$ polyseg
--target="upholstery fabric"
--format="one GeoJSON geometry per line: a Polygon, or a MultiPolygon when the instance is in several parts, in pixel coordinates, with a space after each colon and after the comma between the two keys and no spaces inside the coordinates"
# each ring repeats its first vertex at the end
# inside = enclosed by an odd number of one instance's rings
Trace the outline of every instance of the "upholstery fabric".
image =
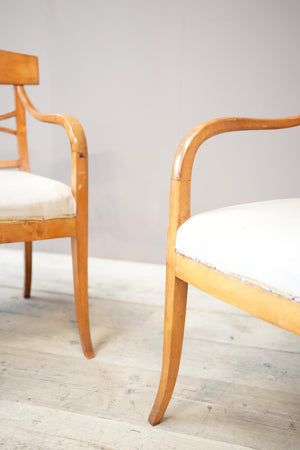
{"type": "Polygon", "coordinates": [[[257,286],[285,296],[300,303],[300,199],[295,198],[245,204],[214,210],[193,216],[180,226],[177,233],[176,252],[215,269],[230,276],[238,278],[257,286]]]}
{"type": "Polygon", "coordinates": [[[56,218],[76,217],[76,201],[72,194],[70,187],[58,181],[24,172],[11,170],[0,170],[0,221],[33,220],[44,220],[56,218]]]}

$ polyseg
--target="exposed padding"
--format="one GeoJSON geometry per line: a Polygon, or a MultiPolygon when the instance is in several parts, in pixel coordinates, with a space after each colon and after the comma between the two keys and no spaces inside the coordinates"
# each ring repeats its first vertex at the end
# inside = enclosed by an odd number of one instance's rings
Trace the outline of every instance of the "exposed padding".
{"type": "Polygon", "coordinates": [[[300,303],[300,198],[275,200],[245,204],[214,210],[193,216],[180,226],[177,232],[176,252],[215,269],[225,274],[278,294],[282,295],[300,303]]]}
{"type": "Polygon", "coordinates": [[[0,174],[0,221],[5,222],[20,220],[45,220],[49,219],[75,217],[76,215],[76,202],[69,186],[55,180],[31,174],[26,172],[1,169],[0,174]]]}

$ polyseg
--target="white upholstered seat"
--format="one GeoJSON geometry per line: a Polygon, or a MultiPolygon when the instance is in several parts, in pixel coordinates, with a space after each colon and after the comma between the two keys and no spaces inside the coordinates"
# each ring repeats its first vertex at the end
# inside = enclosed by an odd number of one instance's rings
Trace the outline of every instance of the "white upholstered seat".
{"type": "Polygon", "coordinates": [[[282,295],[300,302],[300,199],[296,198],[253,203],[219,209],[196,215],[187,220],[177,231],[176,252],[188,257],[196,261],[210,266],[221,272],[249,283],[282,295]]]}
{"type": "Polygon", "coordinates": [[[43,220],[57,218],[64,218],[76,216],[76,201],[72,194],[70,187],[58,181],[31,174],[26,172],[9,170],[1,170],[0,175],[0,221],[31,220],[43,220]]]}

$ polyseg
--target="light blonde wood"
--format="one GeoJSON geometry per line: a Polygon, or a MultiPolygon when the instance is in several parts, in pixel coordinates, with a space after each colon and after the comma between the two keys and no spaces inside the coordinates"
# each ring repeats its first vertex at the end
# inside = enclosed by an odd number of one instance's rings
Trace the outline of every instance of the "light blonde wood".
{"type": "Polygon", "coordinates": [[[38,58],[35,56],[0,50],[0,84],[11,84],[15,85],[34,84],[39,84],[38,63],[38,58]]]}
{"type": "MultiPolygon", "coordinates": [[[[191,179],[194,160],[200,145],[208,139],[216,135],[227,132],[249,130],[262,130],[286,128],[300,125],[300,115],[292,117],[273,119],[233,118],[222,118],[209,121],[199,125],[189,132],[180,144],[175,157],[172,170],[167,250],[167,273],[172,274],[172,278],[192,285],[273,324],[300,335],[300,306],[296,303],[228,277],[214,270],[175,253],[176,234],[179,226],[190,217],[191,179]]],[[[148,421],[154,426],[160,422],[168,405],[176,381],[181,351],[181,345],[175,344],[182,339],[183,332],[181,327],[176,328],[173,318],[166,311],[165,320],[164,348],[161,378],[157,395],[148,421]],[[169,336],[174,333],[178,335],[171,342],[169,336]],[[170,355],[175,359],[173,364],[169,363],[170,355]]],[[[181,302],[181,308],[185,302],[169,283],[167,277],[165,311],[175,310],[177,302],[181,302]]]]}
{"type": "Polygon", "coordinates": [[[14,111],[4,114],[0,115],[0,120],[5,120],[16,116],[16,112],[14,109],[14,111]]]}
{"type": "Polygon", "coordinates": [[[300,304],[296,302],[279,295],[273,294],[267,291],[226,275],[214,269],[194,261],[181,255],[176,254],[176,276],[195,286],[205,292],[217,298],[233,305],[257,317],[293,333],[300,335],[300,304]]]}
{"type": "Polygon", "coordinates": [[[4,160],[0,161],[0,168],[14,168],[19,167],[19,160],[4,160]]]}
{"type": "MultiPolygon", "coordinates": [[[[2,120],[6,120],[16,116],[16,112],[14,109],[14,111],[4,114],[0,115],[0,121],[2,120]]],[[[17,135],[17,130],[12,129],[7,127],[0,127],[0,131],[2,132],[6,132],[15,135],[17,135]]]]}
{"type": "Polygon", "coordinates": [[[24,296],[29,298],[31,285],[32,241],[36,240],[69,237],[75,240],[75,248],[80,250],[73,251],[74,259],[74,275],[75,299],[79,330],[83,351],[86,357],[90,358],[94,356],[91,341],[88,314],[87,281],[87,262],[88,208],[88,163],[86,139],[82,128],[79,122],[71,116],[62,114],[44,114],[38,111],[31,103],[24,89],[24,84],[38,84],[38,59],[33,56],[17,54],[0,50],[0,84],[14,84],[15,104],[15,111],[0,116],[0,120],[16,117],[16,131],[6,128],[0,128],[0,130],[16,134],[19,154],[18,160],[0,161],[0,168],[18,167],[23,171],[29,172],[30,168],[29,163],[26,124],[26,111],[38,120],[62,126],[68,134],[71,150],[71,170],[72,192],[76,201],[76,217],[47,220],[25,220],[0,222],[0,243],[19,242],[25,242],[25,269],[24,296]],[[78,258],[82,259],[78,263],[78,258]]]}
{"type": "Polygon", "coordinates": [[[194,159],[200,145],[208,139],[212,137],[223,133],[236,131],[259,130],[268,130],[294,127],[300,125],[300,115],[283,118],[262,118],[258,119],[254,118],[240,118],[236,117],[222,118],[210,120],[199,125],[189,132],[182,141],[177,151],[174,161],[172,173],[172,179],[184,181],[185,180],[190,180],[191,176],[194,159]]]}
{"type": "Polygon", "coordinates": [[[157,395],[156,400],[149,417],[149,422],[154,425],[160,422],[168,405],[174,389],[177,377],[181,357],[184,329],[186,311],[187,291],[188,285],[180,279],[175,277],[174,270],[167,268],[166,281],[165,321],[166,324],[164,332],[163,367],[162,366],[161,378],[157,395]]]}
{"type": "Polygon", "coordinates": [[[5,127],[0,127],[0,131],[2,132],[6,132],[14,135],[17,135],[17,131],[16,130],[5,127]]]}
{"type": "Polygon", "coordinates": [[[53,219],[45,221],[39,220],[32,220],[9,222],[0,222],[0,239],[1,243],[24,242],[28,242],[28,241],[75,236],[77,232],[76,218],[71,218],[69,219],[53,219]]]}
{"type": "Polygon", "coordinates": [[[82,346],[84,353],[87,358],[93,358],[94,354],[90,337],[89,319],[88,310],[88,282],[87,278],[88,270],[87,263],[88,265],[87,256],[87,240],[80,239],[78,235],[72,238],[72,249],[74,290],[75,292],[75,300],[77,319],[81,341],[82,346]]]}
{"type": "Polygon", "coordinates": [[[28,172],[30,171],[28,150],[26,122],[25,109],[18,94],[17,87],[14,87],[15,95],[16,117],[17,132],[17,136],[19,159],[19,166],[21,170],[28,172]]]}

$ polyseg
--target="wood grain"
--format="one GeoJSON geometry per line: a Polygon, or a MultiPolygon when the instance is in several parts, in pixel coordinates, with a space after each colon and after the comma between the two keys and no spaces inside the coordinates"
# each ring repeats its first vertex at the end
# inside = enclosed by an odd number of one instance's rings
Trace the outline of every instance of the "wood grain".
{"type": "Polygon", "coordinates": [[[35,56],[0,50],[0,84],[26,85],[39,84],[38,62],[38,58],[35,56]]]}
{"type": "Polygon", "coordinates": [[[267,291],[226,275],[214,269],[194,261],[181,255],[176,254],[176,275],[187,282],[192,284],[205,292],[233,305],[257,317],[296,334],[300,336],[300,304],[279,295],[273,294],[267,291]]]}
{"type": "Polygon", "coordinates": [[[24,287],[23,292],[24,298],[28,298],[30,297],[31,289],[32,269],[32,242],[30,241],[24,243],[24,272],[24,287]]]}
{"type": "Polygon", "coordinates": [[[0,242],[3,243],[22,242],[55,238],[67,237],[76,235],[76,218],[70,218],[68,219],[53,219],[45,221],[39,220],[32,220],[9,222],[0,222],[0,242]]]}

